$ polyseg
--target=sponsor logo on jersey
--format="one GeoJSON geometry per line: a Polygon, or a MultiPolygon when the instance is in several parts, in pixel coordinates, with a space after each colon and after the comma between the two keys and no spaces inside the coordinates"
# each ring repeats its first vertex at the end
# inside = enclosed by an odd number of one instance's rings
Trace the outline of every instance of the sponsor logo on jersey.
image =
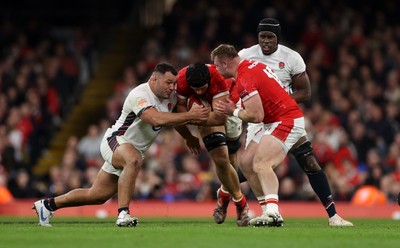
{"type": "Polygon", "coordinates": [[[137,106],[142,107],[146,106],[147,102],[147,100],[143,98],[139,99],[138,98],[137,106]]]}
{"type": "Polygon", "coordinates": [[[283,62],[279,62],[278,66],[279,66],[280,69],[284,69],[285,67],[285,63],[283,62]]]}

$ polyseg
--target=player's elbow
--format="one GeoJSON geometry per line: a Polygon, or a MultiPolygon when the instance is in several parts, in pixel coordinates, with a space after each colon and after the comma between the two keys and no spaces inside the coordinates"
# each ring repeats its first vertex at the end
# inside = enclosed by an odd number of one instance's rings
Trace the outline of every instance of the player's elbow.
{"type": "Polygon", "coordinates": [[[303,95],[303,102],[306,101],[310,100],[311,96],[311,90],[309,89],[310,90],[306,90],[303,95]]]}
{"type": "Polygon", "coordinates": [[[298,103],[305,102],[311,99],[311,89],[309,89],[305,90],[307,89],[299,91],[299,94],[297,99],[296,100],[298,103]]]}
{"type": "Polygon", "coordinates": [[[251,113],[253,114],[249,116],[249,118],[248,122],[255,123],[259,123],[263,121],[264,117],[264,116],[263,112],[259,111],[253,113],[251,113]]]}

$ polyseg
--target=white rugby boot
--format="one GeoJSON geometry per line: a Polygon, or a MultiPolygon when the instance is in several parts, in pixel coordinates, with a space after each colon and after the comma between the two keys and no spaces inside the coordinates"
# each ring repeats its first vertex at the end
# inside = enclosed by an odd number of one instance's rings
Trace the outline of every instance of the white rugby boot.
{"type": "Polygon", "coordinates": [[[38,225],[46,227],[51,227],[50,220],[53,216],[53,212],[48,210],[44,205],[44,201],[43,199],[41,200],[36,201],[32,207],[32,209],[34,209],[38,216],[39,220],[38,225]]]}
{"type": "Polygon", "coordinates": [[[263,227],[267,226],[271,227],[272,226],[279,227],[283,226],[284,221],[283,218],[279,212],[269,212],[265,213],[260,216],[254,218],[250,220],[250,225],[256,227],[263,227]]]}
{"type": "Polygon", "coordinates": [[[350,222],[344,219],[337,214],[335,214],[335,215],[329,218],[328,225],[332,227],[345,227],[352,226],[354,225],[350,222]]]}
{"type": "Polygon", "coordinates": [[[138,225],[138,218],[134,217],[131,217],[129,213],[126,211],[124,210],[119,213],[118,218],[116,222],[116,225],[120,227],[134,227],[138,225]]]}

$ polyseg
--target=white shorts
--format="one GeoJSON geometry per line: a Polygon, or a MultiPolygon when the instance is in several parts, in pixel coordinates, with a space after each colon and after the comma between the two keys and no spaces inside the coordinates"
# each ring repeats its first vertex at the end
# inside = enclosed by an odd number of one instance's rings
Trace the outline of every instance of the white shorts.
{"type": "Polygon", "coordinates": [[[300,117],[293,120],[283,121],[266,124],[262,123],[249,123],[247,130],[246,141],[245,149],[249,145],[251,141],[259,143],[263,135],[272,135],[278,140],[282,142],[282,146],[286,154],[298,140],[305,135],[306,135],[304,117],[300,117]]]}
{"type": "MultiPolygon", "coordinates": [[[[111,149],[111,145],[108,139],[107,138],[109,137],[104,137],[101,143],[100,148],[101,153],[103,158],[105,161],[101,169],[110,174],[113,174],[117,176],[120,176],[122,169],[116,169],[112,164],[113,149],[111,149]]],[[[121,136],[115,136],[115,139],[113,143],[114,147],[114,151],[117,146],[118,146],[125,143],[130,143],[125,137],[121,136]]],[[[141,153],[143,159],[144,156],[143,151],[138,151],[141,153]]]]}
{"type": "MultiPolygon", "coordinates": [[[[235,140],[241,136],[243,129],[242,124],[242,120],[239,118],[235,116],[229,116],[227,119],[225,126],[226,132],[226,136],[228,140],[235,140]]],[[[242,109],[241,102],[241,100],[240,100],[236,103],[236,107],[240,109],[242,109]]]]}

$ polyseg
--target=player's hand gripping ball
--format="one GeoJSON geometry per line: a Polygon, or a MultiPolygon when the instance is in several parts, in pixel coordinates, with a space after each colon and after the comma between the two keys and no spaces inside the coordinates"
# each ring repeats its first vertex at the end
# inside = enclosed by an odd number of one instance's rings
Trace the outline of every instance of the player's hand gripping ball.
{"type": "Polygon", "coordinates": [[[192,94],[187,101],[187,109],[190,110],[193,106],[197,106],[208,107],[210,106],[209,102],[205,98],[195,94],[192,94]]]}

